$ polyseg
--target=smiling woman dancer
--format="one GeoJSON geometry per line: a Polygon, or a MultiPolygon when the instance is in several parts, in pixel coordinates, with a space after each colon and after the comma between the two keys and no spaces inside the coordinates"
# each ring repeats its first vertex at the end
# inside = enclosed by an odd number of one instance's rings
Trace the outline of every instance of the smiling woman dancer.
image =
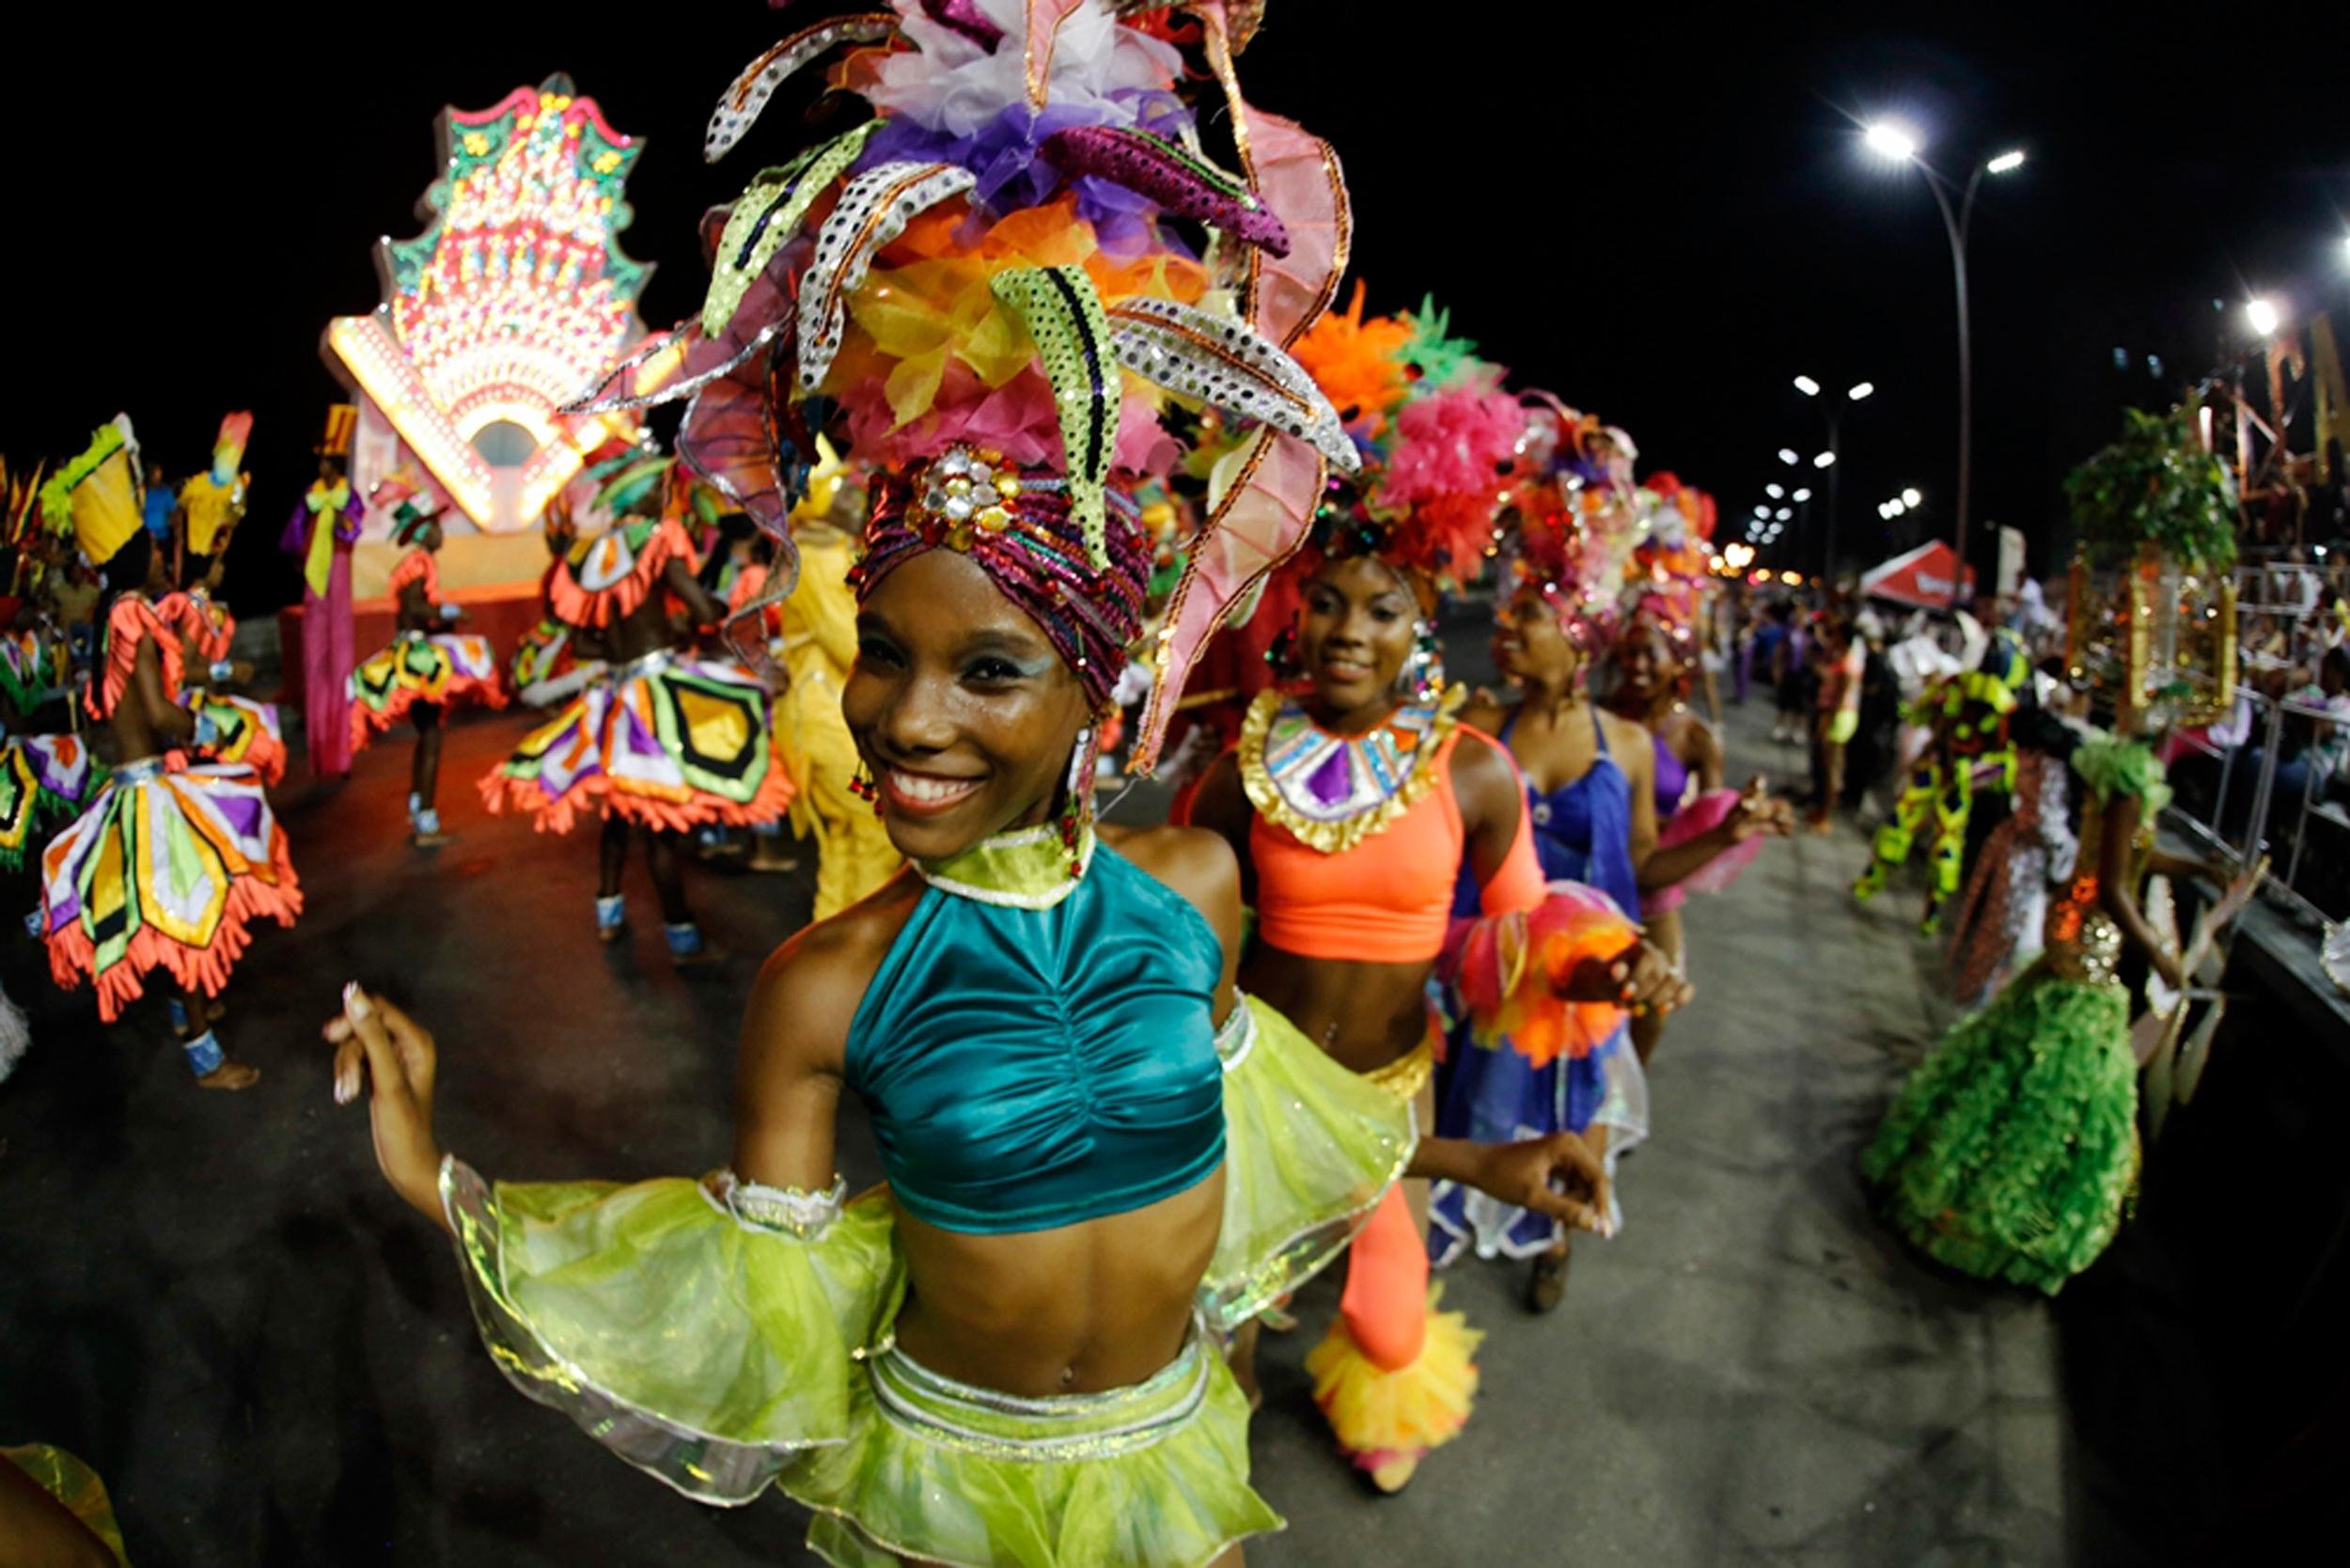
{"type": "MultiPolygon", "coordinates": [[[[1240,917],[1237,867],[1214,838],[1176,829],[1097,837],[1089,807],[1099,726],[1138,629],[1149,557],[1125,483],[1169,443],[1105,353],[1204,388],[1197,356],[1230,344],[1252,398],[1303,380],[1250,322],[1148,291],[1204,285],[1200,264],[1162,246],[1138,266],[1097,256],[1094,217],[1155,248],[1160,197],[1261,226],[1259,202],[1214,204],[1172,143],[1127,142],[1117,172],[1160,194],[1075,183],[1043,162],[981,195],[948,152],[997,165],[1027,144],[932,133],[932,110],[997,107],[1018,133],[1034,122],[1020,62],[1050,59],[1050,96],[1077,130],[1186,129],[1181,56],[1163,39],[1086,3],[1032,46],[1019,5],[942,8],[905,2],[897,51],[852,55],[865,93],[889,108],[870,170],[848,169],[870,127],[797,197],[757,186],[720,245],[713,305],[684,335],[683,380],[703,379],[678,442],[690,462],[712,459],[705,434],[789,425],[770,389],[801,385],[846,406],[874,475],[844,716],[890,839],[915,865],[861,902],[793,937],[765,966],[744,1025],[732,1169],[702,1181],[490,1186],[433,1142],[431,1040],[380,998],[355,989],[334,1024],[339,1099],[370,1080],[378,1157],[403,1197],[453,1230],[485,1337],[509,1377],[634,1463],[697,1499],[741,1503],[774,1482],[816,1512],[810,1544],[831,1562],[1202,1568],[1280,1521],[1247,1485],[1246,1405],[1212,1340],[1332,1257],[1404,1169],[1477,1181],[1590,1224],[1605,1178],[1572,1136],[1496,1150],[1416,1140],[1399,1105],[1336,1069],[1269,1011],[1231,993],[1240,917]],[[944,286],[979,319],[929,407],[897,414],[892,326],[933,311],[944,286]],[[835,1171],[835,1120],[844,1089],[869,1106],[888,1184],[850,1202],[835,1171]],[[1106,327],[1107,313],[1181,325],[1178,352],[1144,354],[1106,327]],[[1022,226],[1021,244],[969,245],[988,224],[1022,226]],[[725,296],[728,269],[756,260],[755,288],[725,296]],[[944,208],[895,247],[908,209],[944,208]],[[984,350],[995,384],[963,372],[984,350]],[[747,363],[738,398],[718,378],[747,363]]],[[[779,535],[791,488],[735,443],[713,482],[779,535]]],[[[738,137],[744,97],[730,94],[719,128],[738,137]]]]}
{"type": "MultiPolygon", "coordinates": [[[[1434,689],[1431,621],[1437,577],[1460,552],[1415,517],[1376,514],[1355,493],[1340,490],[1324,508],[1307,563],[1293,652],[1309,686],[1301,698],[1270,690],[1253,704],[1239,744],[1202,781],[1190,819],[1221,834],[1246,860],[1260,924],[1242,979],[1340,1063],[1431,1115],[1434,1022],[1426,990],[1441,955],[1493,950],[1496,927],[1509,923],[1543,960],[1526,964],[1528,996],[1484,995],[1476,1008],[1487,1042],[1512,1030],[1492,1027],[1497,1014],[1546,1021],[1524,1034],[1558,1040],[1591,1022],[1570,997],[1678,1005],[1684,990],[1604,898],[1545,889],[1515,768],[1496,740],[1455,720],[1464,694],[1434,689]],[[1471,920],[1453,930],[1455,883],[1465,862],[1477,892],[1471,920]]],[[[1350,1459],[1383,1492],[1402,1489],[1426,1453],[1462,1430],[1478,1383],[1470,1356],[1479,1338],[1428,1289],[1420,1194],[1391,1193],[1353,1249],[1340,1316],[1309,1359],[1318,1397],[1350,1459]]],[[[1401,460],[1391,460],[1381,496],[1392,496],[1401,460]]],[[[1524,421],[1512,400],[1499,396],[1505,420],[1524,421]]]]}
{"type": "Polygon", "coordinates": [[[485,1337],[519,1387],[579,1419],[624,1457],[705,1501],[743,1501],[772,1481],[818,1513],[809,1542],[831,1561],[1203,1564],[1279,1521],[1246,1485],[1246,1403],[1203,1331],[1200,1305],[1291,1287],[1310,1266],[1293,1238],[1319,1236],[1318,1263],[1404,1164],[1591,1224],[1599,1169],[1572,1136],[1499,1148],[1413,1140],[1399,1110],[1328,1064],[1270,1011],[1233,996],[1240,913],[1237,867],[1213,836],[1173,827],[1096,837],[1084,781],[1123,637],[1136,630],[1146,558],[1124,497],[1111,494],[1108,569],[1070,571],[1087,548],[1058,477],[1023,472],[1010,526],[957,549],[949,521],[918,500],[929,478],[973,461],[959,449],[905,475],[880,476],[860,587],[860,650],[843,706],[891,838],[916,870],[787,944],[762,971],[744,1027],[733,1168],[703,1181],[491,1186],[433,1142],[431,1039],[381,999],[354,990],[336,1023],[337,1099],[353,1097],[366,1061],[380,1159],[395,1188],[455,1232],[485,1337]],[[844,1087],[869,1105],[889,1184],[851,1203],[834,1174],[833,1123],[844,1087]],[[1246,1061],[1277,1077],[1285,1121],[1252,1120],[1233,1100],[1246,1061]],[[1224,1244],[1248,1234],[1280,1238],[1290,1252],[1239,1258],[1224,1244]],[[1270,1160],[1302,1184],[1253,1183],[1270,1160]]]}

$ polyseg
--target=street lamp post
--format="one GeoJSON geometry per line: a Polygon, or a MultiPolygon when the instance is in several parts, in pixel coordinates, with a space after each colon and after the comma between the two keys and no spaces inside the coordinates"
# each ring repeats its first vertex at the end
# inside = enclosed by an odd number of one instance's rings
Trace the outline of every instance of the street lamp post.
{"type": "Polygon", "coordinates": [[[1920,157],[1920,144],[1915,135],[1894,122],[1880,122],[1867,127],[1863,139],[1872,150],[1893,161],[1914,164],[1924,176],[1944,222],[1952,258],[1957,308],[1959,368],[1959,436],[1954,513],[1954,546],[1959,563],[1952,578],[1951,602],[1954,606],[1966,571],[1971,489],[1971,348],[1969,294],[1966,257],[1972,209],[1984,174],[2003,175],[2022,166],[2027,158],[2021,150],[2007,150],[1976,165],[1963,189],[1920,157]],[[1951,197],[1954,193],[1960,197],[1954,210],[1951,197]]]}
{"type": "Polygon", "coordinates": [[[1841,488],[1841,415],[1844,407],[1867,400],[1875,390],[1873,383],[1864,381],[1852,385],[1840,400],[1824,396],[1821,384],[1806,373],[1794,377],[1794,386],[1820,409],[1827,435],[1826,463],[1815,461],[1815,466],[1828,469],[1828,494],[1825,527],[1823,531],[1821,574],[1825,577],[1833,575],[1833,555],[1839,543],[1839,499],[1841,488]]]}

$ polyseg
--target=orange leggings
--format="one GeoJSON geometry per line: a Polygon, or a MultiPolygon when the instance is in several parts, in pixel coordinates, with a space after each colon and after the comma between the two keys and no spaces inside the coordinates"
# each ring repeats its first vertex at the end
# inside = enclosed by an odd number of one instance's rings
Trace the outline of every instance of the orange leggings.
{"type": "Polygon", "coordinates": [[[1414,1363],[1421,1353],[1426,1329],[1429,1266],[1426,1245],[1399,1183],[1389,1187],[1370,1220],[1352,1244],[1340,1310],[1346,1328],[1365,1357],[1383,1371],[1394,1372],[1414,1363]]]}

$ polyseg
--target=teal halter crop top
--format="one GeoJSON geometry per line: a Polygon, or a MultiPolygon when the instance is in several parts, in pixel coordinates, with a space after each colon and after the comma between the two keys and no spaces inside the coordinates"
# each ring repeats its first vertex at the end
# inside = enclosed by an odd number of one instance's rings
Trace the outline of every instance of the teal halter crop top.
{"type": "Polygon", "coordinates": [[[1211,1009],[1221,967],[1218,939],[1192,904],[1105,845],[1086,841],[1083,875],[1071,876],[1068,851],[1051,826],[1001,835],[946,863],[919,868],[930,885],[885,959],[850,1025],[845,1079],[870,1108],[884,1168],[901,1209],[929,1225],[958,1232],[1008,1233],[1054,1229],[1137,1209],[1190,1188],[1221,1166],[1226,1128],[1211,1009]]]}

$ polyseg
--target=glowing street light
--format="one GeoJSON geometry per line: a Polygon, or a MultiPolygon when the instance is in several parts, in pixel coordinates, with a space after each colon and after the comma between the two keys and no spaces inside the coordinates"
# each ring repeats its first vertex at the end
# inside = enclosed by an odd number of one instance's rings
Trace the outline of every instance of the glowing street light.
{"type": "Polygon", "coordinates": [[[1848,400],[1856,402],[1863,400],[1872,396],[1876,389],[1872,382],[1862,381],[1849,389],[1847,395],[1848,400]]]}
{"type": "Polygon", "coordinates": [[[1791,448],[1781,447],[1778,453],[1778,459],[1785,464],[1792,466],[1799,463],[1799,458],[1796,452],[1791,448]]]}
{"type": "Polygon", "coordinates": [[[1791,499],[1799,504],[1809,502],[1812,496],[1812,491],[1807,487],[1795,490],[1793,494],[1791,499]]]}
{"type": "Polygon", "coordinates": [[[1777,520],[1782,523],[1791,519],[1793,515],[1792,510],[1787,508],[1780,508],[1773,514],[1777,520]]]}
{"type": "Polygon", "coordinates": [[[2274,302],[2264,297],[2255,297],[2246,305],[2247,321],[2255,334],[2263,337],[2271,337],[2280,325],[2280,315],[2274,302]]]}
{"type": "Polygon", "coordinates": [[[1921,493],[1914,487],[1903,489],[1900,498],[1906,508],[1918,508],[1921,503],[1921,493]]]}
{"type": "Polygon", "coordinates": [[[1863,138],[1869,149],[1892,161],[1912,164],[1920,171],[1943,218],[1951,252],[1956,298],[1959,359],[1959,422],[1957,478],[1953,513],[1953,541],[1961,570],[1952,573],[1950,594],[1953,604],[1967,557],[1971,488],[1972,422],[1972,380],[1970,310],[1966,256],[1973,203],[1984,176],[2003,176],[2023,167],[2027,155],[2019,149],[2007,149],[1976,165],[1963,187],[1921,158],[1921,140],[1908,127],[1889,118],[1864,126],[1863,138]]]}
{"type": "Polygon", "coordinates": [[[1765,485],[1765,494],[1773,500],[1778,500],[1783,498],[1785,492],[1782,486],[1775,482],[1765,485]]]}
{"type": "Polygon", "coordinates": [[[1758,518],[1766,518],[1769,514],[1771,510],[1767,505],[1757,504],[1754,509],[1754,515],[1758,518]]]}
{"type": "Polygon", "coordinates": [[[1837,460],[1837,453],[1831,449],[1817,454],[1812,461],[1812,466],[1823,470],[1832,467],[1837,460]]]}
{"type": "Polygon", "coordinates": [[[1793,384],[1800,393],[1808,397],[1817,397],[1822,389],[1818,382],[1807,375],[1798,375],[1794,378],[1793,384]]]}
{"type": "Polygon", "coordinates": [[[1915,158],[1922,147],[1917,135],[1904,125],[1897,121],[1881,120],[1865,127],[1863,140],[1870,149],[1892,162],[1906,162],[1915,158]]]}

